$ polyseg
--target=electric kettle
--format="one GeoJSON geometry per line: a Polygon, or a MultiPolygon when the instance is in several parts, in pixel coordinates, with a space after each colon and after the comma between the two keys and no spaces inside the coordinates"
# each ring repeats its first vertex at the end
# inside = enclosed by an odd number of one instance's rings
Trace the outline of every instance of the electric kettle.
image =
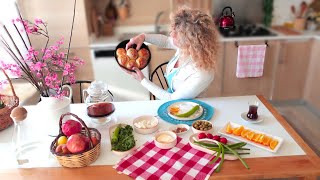
{"type": "Polygon", "coordinates": [[[230,6],[226,6],[228,7],[223,8],[219,21],[219,24],[220,28],[225,29],[230,29],[234,28],[235,23],[234,18],[235,17],[234,12],[233,12],[231,7],[230,6]],[[230,11],[228,14],[227,9],[231,10],[230,11]]]}

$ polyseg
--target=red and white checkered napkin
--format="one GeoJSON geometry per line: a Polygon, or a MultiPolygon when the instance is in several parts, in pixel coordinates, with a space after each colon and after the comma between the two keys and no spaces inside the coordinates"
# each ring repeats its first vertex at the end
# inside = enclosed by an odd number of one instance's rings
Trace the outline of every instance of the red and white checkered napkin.
{"type": "Polygon", "coordinates": [[[240,78],[253,77],[261,77],[263,74],[265,55],[266,49],[266,45],[242,45],[238,47],[238,57],[237,62],[236,77],[240,78]]]}
{"type": "Polygon", "coordinates": [[[201,179],[208,179],[212,173],[218,165],[218,163],[208,164],[213,156],[209,154],[194,149],[190,146],[188,142],[182,142],[180,137],[176,146],[170,150],[166,150],[160,149],[156,147],[153,141],[149,141],[137,149],[134,153],[123,158],[114,168],[118,171],[137,179],[201,179]]]}

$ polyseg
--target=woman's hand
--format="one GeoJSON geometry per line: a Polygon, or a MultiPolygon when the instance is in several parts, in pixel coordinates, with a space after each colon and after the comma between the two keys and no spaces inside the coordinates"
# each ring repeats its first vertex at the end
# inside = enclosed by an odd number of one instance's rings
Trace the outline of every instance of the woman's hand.
{"type": "Polygon", "coordinates": [[[132,69],[136,72],[132,72],[127,70],[123,68],[122,69],[126,72],[132,76],[137,80],[140,82],[146,77],[144,75],[141,71],[141,70],[136,67],[135,67],[132,69]]]}
{"type": "Polygon", "coordinates": [[[136,50],[139,50],[143,43],[145,39],[145,34],[143,33],[141,34],[140,34],[130,39],[130,40],[126,45],[126,50],[132,46],[134,44],[138,45],[136,46],[136,50]]]}

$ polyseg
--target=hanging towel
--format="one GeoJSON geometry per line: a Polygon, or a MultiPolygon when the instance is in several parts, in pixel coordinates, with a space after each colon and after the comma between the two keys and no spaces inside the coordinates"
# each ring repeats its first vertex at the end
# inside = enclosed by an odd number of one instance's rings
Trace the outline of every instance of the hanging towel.
{"type": "Polygon", "coordinates": [[[243,45],[238,47],[238,54],[237,65],[236,74],[237,78],[256,77],[261,77],[263,74],[264,62],[266,49],[266,45],[243,45]]]}

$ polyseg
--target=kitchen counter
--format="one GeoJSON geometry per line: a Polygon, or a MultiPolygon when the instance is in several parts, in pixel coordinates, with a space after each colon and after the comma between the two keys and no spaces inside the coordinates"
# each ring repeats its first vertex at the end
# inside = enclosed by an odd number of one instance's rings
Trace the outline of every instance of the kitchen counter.
{"type": "MultiPolygon", "coordinates": [[[[137,26],[135,29],[134,26],[127,28],[126,26],[126,30],[121,29],[120,28],[118,33],[117,33],[113,36],[105,37],[101,37],[97,38],[93,36],[91,36],[90,41],[90,48],[93,49],[114,49],[121,41],[121,39],[129,39],[129,38],[142,32],[152,32],[150,27],[151,25],[149,26],[137,26]]],[[[221,34],[219,39],[221,43],[222,42],[243,41],[247,41],[276,40],[294,40],[313,39],[320,40],[320,31],[308,31],[298,32],[302,34],[296,35],[287,35],[275,30],[269,28],[267,29],[274,33],[278,36],[266,36],[244,37],[223,37],[221,34]]]]}

